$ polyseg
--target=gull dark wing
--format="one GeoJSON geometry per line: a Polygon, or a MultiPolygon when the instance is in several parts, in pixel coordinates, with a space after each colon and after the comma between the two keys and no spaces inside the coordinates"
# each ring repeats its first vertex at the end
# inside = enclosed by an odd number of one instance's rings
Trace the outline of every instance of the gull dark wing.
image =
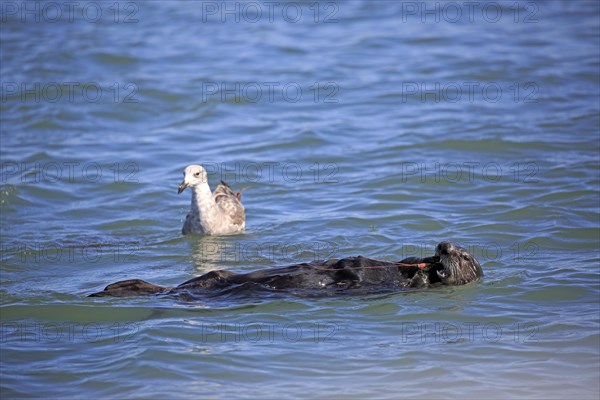
{"type": "Polygon", "coordinates": [[[241,203],[241,191],[233,192],[229,185],[223,181],[221,182],[214,191],[214,198],[216,203],[230,218],[233,223],[237,225],[243,224],[245,220],[245,211],[243,206],[241,203]]]}

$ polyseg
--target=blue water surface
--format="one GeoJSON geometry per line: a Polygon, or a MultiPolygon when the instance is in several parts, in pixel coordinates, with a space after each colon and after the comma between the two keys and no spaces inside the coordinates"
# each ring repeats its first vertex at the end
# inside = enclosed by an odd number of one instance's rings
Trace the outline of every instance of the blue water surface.
{"type": "Polygon", "coordinates": [[[599,399],[600,386],[600,7],[598,1],[455,2],[349,1],[214,2],[170,1],[53,2],[7,1],[0,3],[1,143],[0,394],[2,398],[236,398],[599,399]],[[217,268],[245,272],[265,267],[360,254],[387,260],[429,255],[442,239],[462,244],[481,261],[486,279],[473,285],[409,292],[319,297],[292,293],[229,294],[200,301],[177,298],[86,298],[113,281],[138,277],[168,287],[217,268]],[[184,166],[202,162],[213,187],[222,179],[243,192],[248,228],[243,234],[219,237],[181,236],[181,228],[190,203],[189,192],[176,195],[184,166]]]}

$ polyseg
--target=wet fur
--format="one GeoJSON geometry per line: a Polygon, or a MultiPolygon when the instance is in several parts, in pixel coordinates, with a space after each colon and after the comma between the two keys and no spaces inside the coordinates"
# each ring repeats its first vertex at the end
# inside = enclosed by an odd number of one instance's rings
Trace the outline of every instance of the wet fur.
{"type": "Polygon", "coordinates": [[[438,272],[438,276],[440,277],[443,284],[450,285],[462,285],[476,280],[483,276],[483,271],[478,261],[465,249],[448,242],[441,242],[436,247],[436,257],[439,257],[444,269],[438,272]]]}
{"type": "Polygon", "coordinates": [[[244,274],[238,274],[225,270],[212,271],[187,281],[174,288],[162,287],[137,279],[122,281],[107,286],[103,291],[90,295],[90,297],[99,297],[108,296],[121,297],[158,294],[183,295],[190,295],[194,296],[216,292],[236,287],[259,288],[274,290],[297,289],[319,291],[328,289],[341,290],[353,288],[423,288],[439,285],[460,285],[475,281],[484,275],[478,261],[464,249],[447,242],[441,242],[436,248],[436,256],[424,258],[410,257],[399,262],[406,264],[428,263],[427,267],[420,269],[415,266],[399,266],[392,262],[377,260],[359,256],[337,260],[317,261],[283,267],[264,269],[244,274]]]}

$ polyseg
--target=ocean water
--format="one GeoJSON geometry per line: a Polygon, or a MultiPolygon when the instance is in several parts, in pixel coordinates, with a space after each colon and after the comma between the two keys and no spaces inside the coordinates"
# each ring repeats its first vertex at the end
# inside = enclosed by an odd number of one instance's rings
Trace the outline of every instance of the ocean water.
{"type": "Polygon", "coordinates": [[[0,394],[2,398],[328,398],[597,399],[600,394],[600,7],[597,1],[445,2],[355,1],[228,2],[86,1],[76,3],[9,1],[0,3],[1,141],[0,205],[1,219],[0,394]],[[441,240],[457,242],[472,251],[484,267],[485,280],[472,285],[408,292],[320,297],[293,293],[232,294],[193,301],[164,297],[102,299],[85,297],[117,279],[141,278],[160,285],[174,285],[214,269],[245,271],[312,260],[358,255],[390,260],[431,254],[441,240]],[[221,179],[244,191],[248,228],[243,234],[219,237],[181,236],[181,227],[190,203],[190,192],[176,195],[184,166],[203,162],[213,186],[221,179]]]}

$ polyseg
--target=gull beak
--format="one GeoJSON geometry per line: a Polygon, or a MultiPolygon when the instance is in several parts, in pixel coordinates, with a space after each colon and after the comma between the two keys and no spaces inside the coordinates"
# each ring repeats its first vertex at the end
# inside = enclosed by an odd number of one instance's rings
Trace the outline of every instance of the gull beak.
{"type": "Polygon", "coordinates": [[[180,185],[178,189],[178,194],[182,193],[188,186],[188,185],[184,180],[180,185]]]}

